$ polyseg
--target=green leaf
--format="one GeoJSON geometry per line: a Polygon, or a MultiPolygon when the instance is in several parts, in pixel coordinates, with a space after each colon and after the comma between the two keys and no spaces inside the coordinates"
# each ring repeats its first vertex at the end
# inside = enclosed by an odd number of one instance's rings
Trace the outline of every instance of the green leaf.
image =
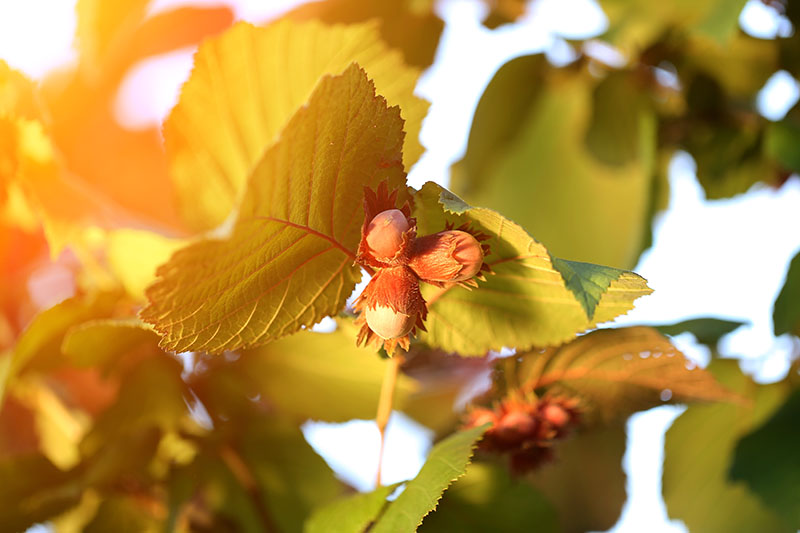
{"type": "MultiPolygon", "coordinates": [[[[236,367],[244,378],[254,382],[256,390],[281,412],[295,414],[298,418],[342,422],[353,419],[373,419],[388,359],[380,359],[373,349],[355,347],[356,330],[344,321],[334,333],[320,333],[305,331],[243,354],[236,367]]],[[[394,405],[396,409],[402,409],[408,397],[416,388],[415,381],[401,374],[396,384],[394,405]]]]}
{"type": "Polygon", "coordinates": [[[427,514],[435,509],[443,493],[453,481],[464,475],[477,442],[489,426],[485,425],[453,434],[435,445],[418,475],[406,485],[405,489],[387,509],[370,531],[374,533],[399,533],[414,532],[427,514]]]}
{"type": "Polygon", "coordinates": [[[295,332],[341,310],[361,275],[353,263],[363,215],[363,186],[375,187],[386,178],[390,187],[401,187],[406,183],[401,161],[403,132],[399,109],[387,107],[385,99],[375,95],[373,84],[359,67],[353,64],[343,75],[323,78],[306,106],[300,109],[283,131],[280,141],[267,152],[252,175],[231,236],[225,240],[203,240],[177,252],[168,263],[158,269],[159,279],[146,291],[150,303],[140,314],[163,336],[161,344],[166,350],[218,352],[263,344],[295,332]]]}
{"type": "Polygon", "coordinates": [[[387,504],[386,498],[396,489],[397,485],[380,486],[373,492],[353,495],[333,502],[315,511],[306,523],[304,529],[304,533],[363,533],[377,517],[387,504]]]}
{"type": "Polygon", "coordinates": [[[625,134],[624,153],[601,144],[600,137],[609,146],[616,142],[610,132],[600,130],[615,111],[597,110],[603,115],[592,118],[593,98],[598,82],[596,77],[575,65],[562,69],[551,68],[540,54],[515,58],[502,66],[484,92],[475,112],[465,158],[453,167],[451,188],[470,203],[494,209],[521,225],[547,247],[554,256],[627,269],[635,265],[649,227],[651,198],[655,193],[655,160],[656,134],[654,113],[637,99],[626,112],[630,117],[623,129],[635,123],[635,129],[625,134]],[[598,159],[593,151],[606,152],[605,160],[598,159]],[[592,151],[587,144],[587,134],[591,140],[592,151]],[[609,148],[616,152],[609,156],[609,148]]]}
{"type": "Polygon", "coordinates": [[[743,481],[761,499],[762,503],[783,517],[786,523],[796,529],[800,529],[800,457],[797,450],[800,439],[800,389],[793,392],[782,406],[760,427],[742,438],[736,445],[729,475],[731,481],[743,481]]]}
{"type": "Polygon", "coordinates": [[[742,322],[724,320],[712,318],[697,318],[669,325],[655,326],[656,329],[663,334],[673,336],[686,332],[693,334],[697,341],[712,348],[716,346],[722,336],[726,335],[746,324],[742,322]]]}
{"type": "Polygon", "coordinates": [[[781,403],[786,394],[784,385],[758,385],[741,373],[737,362],[732,360],[714,360],[708,368],[725,386],[749,399],[751,403],[725,403],[690,406],[673,424],[666,434],[663,474],[663,495],[670,518],[682,520],[690,530],[711,533],[737,531],[795,532],[797,528],[791,528],[769,509],[742,483],[729,483],[727,475],[737,440],[770,416],[781,403]]]}
{"type": "Polygon", "coordinates": [[[624,425],[620,423],[583,430],[571,436],[555,448],[556,460],[535,471],[529,478],[533,484],[557,510],[561,533],[583,533],[589,531],[604,531],[612,527],[617,521],[626,498],[626,477],[621,467],[622,460],[626,447],[626,438],[624,425]]]}
{"type": "Polygon", "coordinates": [[[800,336],[800,252],[792,260],[789,267],[783,287],[774,304],[773,312],[774,330],[775,335],[781,335],[785,333],[791,333],[800,336]]]}
{"type": "Polygon", "coordinates": [[[554,509],[544,496],[523,479],[512,479],[509,475],[507,468],[483,463],[474,463],[468,466],[466,475],[455,483],[445,494],[435,512],[426,517],[419,531],[425,533],[442,532],[479,533],[487,532],[500,533],[515,533],[523,531],[534,531],[538,533],[560,533],[557,516],[554,509]]]}
{"type": "Polygon", "coordinates": [[[586,313],[587,319],[592,320],[595,310],[603,295],[608,289],[612,282],[617,281],[625,271],[619,269],[586,263],[574,262],[551,257],[552,266],[560,272],[566,286],[580,303],[586,313]]]}
{"type": "Polygon", "coordinates": [[[94,517],[86,526],[83,531],[87,533],[102,533],[112,531],[122,533],[156,533],[163,531],[160,520],[153,514],[153,509],[148,507],[148,502],[137,501],[134,497],[111,497],[103,500],[100,504],[94,517]]]}
{"type": "MultiPolygon", "coordinates": [[[[527,234],[520,226],[489,209],[468,207],[462,202],[453,200],[453,195],[434,183],[427,183],[415,196],[415,214],[421,235],[443,230],[446,223],[454,223],[456,227],[466,223],[489,236],[490,253],[484,260],[494,271],[472,291],[457,286],[444,290],[428,286],[423,287],[423,295],[428,303],[427,332],[420,338],[432,346],[464,355],[482,355],[489,349],[498,350],[504,346],[523,350],[535,346],[557,345],[572,339],[576,334],[631,310],[636,298],[651,292],[643,278],[631,272],[622,272],[601,297],[591,320],[587,319],[587,311],[567,286],[561,273],[554,267],[547,249],[527,234]]],[[[609,272],[605,267],[581,266],[582,275],[594,278],[589,272],[609,272]]]]}
{"type": "Polygon", "coordinates": [[[587,147],[598,160],[609,165],[622,166],[634,161],[638,158],[642,133],[642,116],[647,112],[647,103],[644,92],[638,87],[633,72],[615,71],[604,78],[594,89],[592,95],[592,114],[586,134],[587,147]]]}
{"type": "Polygon", "coordinates": [[[663,404],[662,393],[667,390],[674,401],[732,401],[740,398],[717,383],[711,374],[700,368],[689,369],[690,361],[656,330],[646,327],[596,330],[558,348],[526,354],[519,375],[529,389],[554,388],[570,397],[581,397],[584,408],[606,421],[663,404]]]}
{"type": "Polygon", "coordinates": [[[101,319],[87,321],[70,329],[63,340],[61,348],[62,352],[75,367],[91,367],[109,369],[131,351],[138,350],[147,350],[149,346],[151,351],[157,351],[158,336],[137,318],[129,319],[101,319]]]}
{"type": "MultiPolygon", "coordinates": [[[[195,67],[164,127],[165,143],[172,176],[177,188],[184,218],[194,229],[209,229],[223,222],[242,195],[248,178],[264,152],[282,136],[281,132],[294,113],[308,100],[323,75],[339,75],[355,61],[363,66],[390,106],[400,105],[405,123],[406,138],[397,140],[403,151],[386,158],[386,164],[403,163],[409,169],[424,151],[417,138],[429,104],[412,95],[420,70],[404,65],[400,52],[389,50],[380,38],[375,24],[326,26],[317,21],[302,23],[284,20],[264,27],[239,23],[218,37],[206,40],[195,57],[195,67]]],[[[376,150],[395,144],[394,133],[376,140],[376,150]]],[[[355,195],[361,196],[361,184],[352,188],[355,195]]],[[[351,140],[358,142],[359,137],[353,129],[351,140]]],[[[311,141],[304,139],[300,146],[307,147],[311,141]]],[[[353,100],[353,110],[360,108],[353,100]]],[[[370,175],[365,166],[363,175],[370,175]]],[[[346,122],[342,115],[337,121],[346,122]]]]}
{"type": "Polygon", "coordinates": [[[264,504],[273,518],[279,531],[290,533],[302,531],[302,525],[314,509],[335,500],[341,494],[342,486],[323,459],[315,453],[305,440],[301,431],[294,423],[273,418],[266,420],[262,417],[250,420],[243,436],[241,448],[242,458],[254,477],[264,504]]]}
{"type": "Polygon", "coordinates": [[[44,456],[37,454],[26,454],[0,460],[0,496],[0,523],[6,531],[23,531],[37,523],[44,522],[74,506],[79,502],[82,489],[74,479],[74,474],[62,472],[50,463],[44,456]]]}

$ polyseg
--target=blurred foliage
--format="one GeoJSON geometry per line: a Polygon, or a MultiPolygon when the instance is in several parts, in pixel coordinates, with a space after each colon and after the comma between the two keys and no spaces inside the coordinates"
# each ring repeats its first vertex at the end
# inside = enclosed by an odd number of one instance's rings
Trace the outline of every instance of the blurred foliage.
{"type": "MultiPolygon", "coordinates": [[[[654,217],[669,206],[669,162],[679,150],[691,155],[707,199],[727,198],[760,186],[779,187],[800,167],[800,106],[771,121],[755,105],[765,82],[778,71],[800,77],[800,9],[796,3],[772,0],[763,3],[793,26],[787,37],[756,39],[737,27],[744,0],[653,2],[601,0],[609,30],[592,41],[571,40],[574,59],[557,67],[543,53],[513,58],[499,68],[478,101],[464,158],[452,167],[452,192],[434,183],[407,189],[406,173],[424,152],[418,136],[430,104],[413,94],[422,70],[432,65],[444,25],[432,0],[326,0],[303,4],[264,26],[236,23],[228,7],[155,8],[150,0],[77,1],[76,62],[33,82],[0,60],[0,527],[15,532],[44,522],[58,532],[97,531],[333,531],[506,531],[583,532],[612,528],[625,502],[625,419],[633,413],[670,402],[692,403],[666,434],[663,491],[668,513],[694,531],[793,531],[800,527],[797,453],[798,384],[796,360],[786,380],[757,384],[734,361],[715,358],[708,369],[697,369],[665,336],[688,332],[711,348],[741,323],[701,318],[667,326],[610,328],[606,325],[652,290],[631,270],[650,241],[654,217]],[[453,227],[486,234],[488,272],[477,288],[425,285],[426,327],[399,362],[355,345],[356,329],[347,300],[363,272],[353,264],[361,234],[364,191],[386,180],[410,203],[420,236],[453,227]],[[301,428],[309,419],[334,423],[375,418],[378,399],[393,368],[400,368],[390,406],[434,431],[435,444],[416,478],[355,495],[306,441],[301,428]],[[517,476],[486,449],[474,452],[487,425],[465,429],[465,414],[510,402],[544,403],[555,397],[576,406],[575,431],[547,439],[547,460],[534,471],[517,476]],[[193,70],[164,125],[128,130],[113,114],[120,87],[144,60],[198,44],[193,70]],[[332,317],[331,333],[307,331],[324,317],[332,317]]],[[[800,332],[799,255],[792,262],[774,309],[774,330],[797,348],[800,332]]],[[[485,0],[483,24],[489,29],[516,21],[534,2],[485,0]]]]}

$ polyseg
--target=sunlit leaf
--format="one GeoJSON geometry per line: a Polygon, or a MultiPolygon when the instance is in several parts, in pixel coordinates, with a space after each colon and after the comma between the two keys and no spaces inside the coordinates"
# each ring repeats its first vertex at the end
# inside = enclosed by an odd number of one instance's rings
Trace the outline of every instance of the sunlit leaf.
{"type": "Polygon", "coordinates": [[[670,399],[678,401],[734,401],[738,396],[719,385],[711,374],[702,369],[697,368],[660,333],[647,326],[594,331],[558,348],[528,354],[520,379],[525,379],[530,388],[550,387],[582,399],[584,408],[596,412],[601,418],[608,420],[659,405],[670,399]],[[661,395],[668,391],[667,397],[661,395]]]}
{"type": "Polygon", "coordinates": [[[619,280],[625,272],[619,269],[586,263],[574,262],[552,257],[551,259],[552,267],[561,273],[566,287],[571,291],[586,313],[588,320],[593,319],[595,310],[602,297],[608,290],[612,282],[619,280]]]}
{"type": "MultiPolygon", "coordinates": [[[[583,290],[576,286],[574,292],[567,287],[561,273],[554,267],[547,249],[527,234],[520,226],[489,209],[470,207],[449,192],[433,183],[427,183],[415,197],[415,214],[422,235],[443,230],[447,221],[457,226],[469,222],[473,228],[491,236],[487,242],[492,250],[485,260],[494,273],[486,276],[487,280],[471,291],[457,286],[446,290],[425,286],[422,294],[428,302],[429,313],[426,323],[427,332],[420,337],[431,345],[464,355],[481,355],[491,349],[498,350],[504,346],[525,349],[535,346],[558,345],[571,339],[576,334],[631,310],[635,299],[651,292],[643,279],[634,273],[619,271],[619,277],[612,281],[599,300],[591,320],[587,318],[588,299],[583,305],[575,296],[583,290]]],[[[608,268],[585,265],[581,267],[584,277],[608,276],[608,268]]]]}
{"type": "Polygon", "coordinates": [[[333,502],[315,511],[306,523],[304,529],[304,533],[363,533],[388,503],[386,499],[396,488],[395,484],[376,488],[373,492],[356,494],[333,502]]]}
{"type": "Polygon", "coordinates": [[[0,354],[0,406],[2,406],[5,392],[11,367],[12,359],[11,353],[7,353],[3,354],[0,354]]]}
{"type": "Polygon", "coordinates": [[[800,252],[792,259],[783,287],[774,304],[773,312],[774,330],[775,335],[779,335],[790,332],[796,335],[800,336],[800,252]]]}
{"type": "Polygon", "coordinates": [[[583,533],[589,531],[603,531],[612,527],[617,521],[626,499],[626,477],[621,464],[626,448],[626,438],[624,426],[618,423],[585,430],[570,436],[555,448],[555,460],[535,471],[529,478],[533,484],[557,510],[560,529],[563,533],[583,533]]]}
{"type": "Polygon", "coordinates": [[[398,108],[388,108],[385,100],[374,93],[374,88],[362,69],[353,64],[343,75],[323,78],[307,105],[299,110],[282,133],[281,141],[267,152],[252,175],[232,236],[226,240],[205,240],[178,251],[169,262],[158,269],[159,278],[147,291],[150,304],[140,315],[163,335],[162,346],[174,351],[201,350],[212,352],[263,344],[299,330],[341,310],[361,275],[353,263],[363,215],[363,186],[375,187],[386,178],[392,187],[403,186],[405,178],[400,159],[403,135],[398,108]]]}
{"type": "MultiPolygon", "coordinates": [[[[96,69],[101,66],[109,53],[113,52],[114,44],[119,45],[121,34],[130,33],[145,16],[146,9],[151,0],[119,0],[115,2],[106,2],[102,0],[78,0],[76,10],[78,23],[77,28],[77,42],[83,59],[87,68],[92,67],[96,69]]],[[[98,73],[94,70],[93,74],[97,77],[98,73]]]]}
{"type": "Polygon", "coordinates": [[[482,426],[456,433],[435,445],[418,475],[406,485],[404,490],[388,508],[371,530],[374,533],[403,533],[415,531],[426,515],[435,509],[444,492],[452,482],[464,475],[476,445],[487,426],[482,426]]]}
{"type": "Polygon", "coordinates": [[[440,532],[481,533],[489,531],[496,533],[514,533],[531,530],[540,533],[560,533],[558,518],[553,508],[543,495],[523,479],[512,479],[505,467],[481,463],[474,463],[469,465],[465,476],[457,481],[445,494],[436,511],[425,518],[419,531],[426,533],[440,532]]]}
{"type": "Polygon", "coordinates": [[[751,404],[729,403],[690,406],[673,424],[666,434],[663,474],[663,495],[670,518],[682,520],[691,531],[715,532],[746,531],[794,532],[797,528],[791,528],[769,509],[742,483],[729,483],[727,475],[737,440],[770,416],[786,396],[783,384],[759,385],[741,373],[735,360],[715,360],[708,368],[726,386],[751,400],[751,404]]]}
{"type": "Polygon", "coordinates": [[[430,66],[434,59],[440,36],[444,28],[444,22],[434,13],[434,0],[401,0],[386,2],[376,2],[369,0],[323,0],[301,5],[284,16],[296,20],[309,20],[316,19],[330,24],[363,22],[372,19],[379,19],[381,36],[391,47],[402,49],[406,63],[422,68],[430,66]]]}
{"type": "Polygon", "coordinates": [[[744,481],[753,492],[761,498],[762,503],[784,518],[786,523],[796,529],[800,527],[800,455],[796,452],[800,438],[800,389],[793,392],[782,406],[762,425],[752,432],[744,436],[736,445],[729,474],[731,482],[744,481]]]}
{"type": "MultiPolygon", "coordinates": [[[[402,148],[402,161],[408,168],[420,157],[422,148],[417,139],[428,104],[412,94],[419,72],[403,64],[400,54],[391,52],[380,40],[375,25],[340,26],[328,27],[318,22],[301,23],[282,21],[261,29],[241,22],[218,38],[206,41],[196,56],[194,70],[163,130],[173,178],[178,188],[185,220],[195,229],[206,229],[216,226],[225,219],[244,191],[247,179],[265,151],[276,142],[289,119],[308,100],[322,75],[339,74],[355,61],[359,63],[374,81],[378,93],[385,97],[389,105],[400,105],[406,135],[402,148]]],[[[388,136],[388,143],[393,144],[395,140],[388,136]]]]}
{"type": "MultiPolygon", "coordinates": [[[[388,359],[380,359],[373,349],[355,347],[356,330],[343,324],[334,333],[317,333],[305,331],[243,354],[236,366],[243,376],[255,382],[257,391],[282,412],[294,414],[301,418],[339,422],[355,419],[373,419],[388,359]]],[[[394,409],[402,409],[416,386],[410,378],[400,375],[395,390],[394,409]]]]}
{"type": "Polygon", "coordinates": [[[691,333],[701,343],[713,348],[721,338],[746,324],[742,322],[725,320],[713,318],[699,318],[697,319],[691,319],[674,324],[654,327],[660,332],[666,335],[675,336],[685,332],[691,333]]]}
{"type": "MultiPolygon", "coordinates": [[[[608,156],[615,164],[607,164],[593,155],[586,143],[587,131],[591,140],[613,133],[591,130],[593,93],[598,82],[595,77],[577,67],[561,69],[551,68],[540,54],[513,59],[500,68],[482,96],[475,113],[464,159],[454,166],[451,187],[471,203],[495,209],[521,225],[557,257],[627,269],[635,265],[649,225],[651,197],[654,193],[655,145],[655,121],[652,111],[639,104],[621,128],[626,130],[624,164],[618,153],[608,156]]],[[[619,111],[603,108],[596,111],[595,122],[619,111]]],[[[594,148],[608,153],[608,148],[592,140],[594,148]]],[[[608,105],[602,98],[599,104],[608,105]]]]}
{"type": "Polygon", "coordinates": [[[166,262],[172,253],[185,243],[179,240],[167,238],[153,232],[125,229],[109,231],[107,246],[107,257],[110,267],[119,279],[127,292],[134,298],[141,300],[145,300],[145,289],[155,278],[155,272],[158,265],[166,262]]]}

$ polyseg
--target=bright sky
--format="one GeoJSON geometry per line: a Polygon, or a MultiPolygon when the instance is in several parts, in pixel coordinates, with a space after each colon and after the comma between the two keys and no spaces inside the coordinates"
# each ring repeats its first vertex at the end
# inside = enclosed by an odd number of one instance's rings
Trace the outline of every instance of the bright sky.
{"type": "MultiPolygon", "coordinates": [[[[771,305],[783,282],[790,258],[800,249],[800,207],[800,179],[795,175],[779,192],[760,186],[744,197],[707,203],[693,173],[693,161],[685,154],[672,161],[670,209],[656,222],[654,250],[645,253],[636,269],[656,291],[617,323],[668,323],[694,317],[715,316],[749,322],[723,341],[722,354],[745,358],[744,367],[762,381],[781,379],[788,367],[788,340],[772,337],[771,305]]],[[[418,93],[433,102],[420,137],[428,152],[409,174],[411,184],[417,186],[431,179],[446,185],[449,166],[463,155],[473,112],[481,93],[495,71],[511,57],[545,49],[555,62],[568,60],[569,50],[562,38],[598,35],[607,24],[604,15],[591,0],[536,0],[530,13],[514,25],[490,32],[478,24],[482,7],[474,0],[441,1],[438,10],[447,23],[435,66],[426,73],[418,87],[418,93]]],[[[0,57],[34,77],[40,77],[50,69],[74,59],[71,43],[75,25],[72,0],[1,0],[0,5],[0,57]]],[[[669,522],[659,493],[664,431],[683,408],[667,406],[634,416],[629,423],[629,448],[623,463],[628,475],[629,502],[613,532],[685,532],[681,522],[669,522]]],[[[145,61],[130,75],[121,90],[114,109],[121,121],[133,129],[161,121],[176,100],[178,91],[191,67],[191,49],[145,61]]],[[[342,425],[308,423],[305,427],[307,439],[340,475],[361,490],[370,490],[377,461],[378,436],[373,421],[358,421],[342,425]]],[[[414,477],[430,447],[430,434],[402,415],[394,415],[389,427],[383,479],[388,483],[414,477]]],[[[784,71],[773,76],[758,99],[759,110],[769,119],[778,120],[800,96],[799,83],[784,71]]],[[[748,1],[739,23],[751,34],[764,39],[786,34],[792,27],[757,0],[748,1]]],[[[242,0],[225,2],[236,6],[238,17],[258,23],[288,8],[294,0],[242,0]]],[[[695,345],[690,334],[677,338],[680,347],[703,364],[709,355],[695,345]]],[[[221,3],[157,0],[152,9],[187,3],[221,3]]]]}

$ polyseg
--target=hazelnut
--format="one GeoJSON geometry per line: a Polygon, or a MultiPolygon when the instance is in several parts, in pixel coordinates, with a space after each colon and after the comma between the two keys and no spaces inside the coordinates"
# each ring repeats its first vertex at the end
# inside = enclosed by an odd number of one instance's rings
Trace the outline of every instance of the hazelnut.
{"type": "Polygon", "coordinates": [[[390,209],[377,214],[369,223],[366,230],[366,241],[369,247],[378,259],[390,259],[394,257],[401,248],[403,241],[403,234],[410,229],[410,225],[403,212],[397,209],[390,209]]]}
{"type": "Polygon", "coordinates": [[[373,308],[367,307],[365,311],[365,316],[367,324],[372,331],[380,337],[387,340],[402,337],[408,334],[414,326],[416,321],[416,316],[406,314],[393,310],[389,307],[377,305],[373,308]]]}
{"type": "Polygon", "coordinates": [[[414,244],[413,251],[409,265],[421,279],[440,282],[457,282],[469,280],[479,272],[483,263],[484,254],[481,245],[473,235],[464,231],[456,230],[447,230],[435,234],[417,238],[414,244]]]}

